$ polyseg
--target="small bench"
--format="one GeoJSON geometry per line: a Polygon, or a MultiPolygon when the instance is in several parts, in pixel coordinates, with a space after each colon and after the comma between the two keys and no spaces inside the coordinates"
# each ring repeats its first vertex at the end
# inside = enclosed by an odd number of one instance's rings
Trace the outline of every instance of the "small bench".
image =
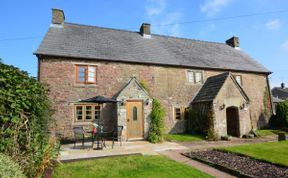
{"type": "Polygon", "coordinates": [[[278,141],[283,141],[288,140],[288,135],[287,134],[283,132],[284,133],[278,133],[278,141]]]}

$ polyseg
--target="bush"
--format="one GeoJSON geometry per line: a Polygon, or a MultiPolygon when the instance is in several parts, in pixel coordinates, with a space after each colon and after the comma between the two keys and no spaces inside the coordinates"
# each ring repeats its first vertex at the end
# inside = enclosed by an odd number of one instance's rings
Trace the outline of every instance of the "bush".
{"type": "MultiPolygon", "coordinates": [[[[17,68],[0,63],[0,139],[0,151],[11,157],[13,161],[18,163],[22,166],[24,173],[27,177],[36,177],[42,174],[41,173],[39,167],[43,166],[43,159],[49,162],[50,160],[44,157],[46,153],[45,149],[51,145],[48,134],[48,121],[49,123],[51,114],[50,103],[47,95],[47,91],[43,85],[34,78],[29,76],[27,72],[21,71],[17,68]]],[[[57,151],[57,144],[52,144],[57,151]]]]}
{"type": "Polygon", "coordinates": [[[281,128],[288,127],[288,101],[287,101],[277,104],[276,111],[276,115],[271,118],[271,122],[270,123],[271,127],[281,128]]]}
{"type": "Polygon", "coordinates": [[[25,176],[22,171],[19,165],[12,161],[9,156],[3,155],[5,154],[0,153],[0,177],[3,178],[25,178],[25,176]]]}
{"type": "Polygon", "coordinates": [[[165,115],[165,111],[161,104],[158,100],[154,99],[152,103],[151,121],[150,126],[148,137],[148,140],[153,143],[158,143],[163,141],[163,132],[164,126],[163,119],[165,115]]]}

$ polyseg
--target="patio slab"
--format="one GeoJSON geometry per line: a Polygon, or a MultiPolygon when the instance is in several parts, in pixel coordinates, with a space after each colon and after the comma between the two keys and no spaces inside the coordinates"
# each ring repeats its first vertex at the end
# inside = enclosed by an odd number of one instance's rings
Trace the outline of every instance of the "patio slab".
{"type": "Polygon", "coordinates": [[[107,142],[106,145],[107,147],[102,150],[93,150],[91,147],[91,142],[86,142],[85,145],[84,149],[81,148],[80,143],[74,150],[73,148],[74,144],[69,144],[63,145],[61,146],[60,157],[61,161],[63,161],[79,159],[103,157],[119,155],[136,154],[151,155],[155,155],[159,154],[159,152],[167,150],[175,149],[180,150],[184,150],[188,149],[187,147],[177,143],[171,142],[164,142],[160,144],[152,144],[146,141],[130,141],[128,142],[123,142],[121,147],[118,142],[115,144],[113,150],[111,147],[111,142],[107,142]]]}
{"type": "Polygon", "coordinates": [[[61,146],[60,156],[60,160],[63,161],[79,159],[103,157],[120,155],[135,154],[152,155],[156,155],[169,150],[173,150],[181,153],[194,150],[205,150],[214,148],[219,147],[237,145],[254,143],[258,143],[270,141],[276,141],[278,136],[270,136],[265,138],[245,139],[235,138],[231,141],[205,141],[177,143],[175,142],[165,142],[158,144],[152,144],[146,141],[136,141],[122,142],[122,146],[120,146],[120,142],[116,142],[113,149],[111,148],[112,142],[106,142],[107,147],[102,150],[93,150],[91,147],[91,142],[86,142],[85,145],[86,147],[83,149],[81,149],[81,143],[76,144],[79,145],[73,150],[73,144],[67,144],[61,146]]]}

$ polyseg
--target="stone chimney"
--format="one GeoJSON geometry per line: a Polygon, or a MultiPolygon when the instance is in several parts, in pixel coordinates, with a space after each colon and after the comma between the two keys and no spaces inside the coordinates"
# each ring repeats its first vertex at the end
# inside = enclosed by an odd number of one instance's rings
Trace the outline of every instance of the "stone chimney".
{"type": "Polygon", "coordinates": [[[64,24],[65,18],[64,11],[60,9],[54,9],[53,7],[52,12],[52,24],[57,25],[63,26],[62,25],[64,24]]]}
{"type": "Polygon", "coordinates": [[[281,88],[284,89],[285,87],[285,85],[282,81],[281,86],[281,88]]]}
{"type": "Polygon", "coordinates": [[[140,33],[143,37],[144,38],[151,38],[150,25],[151,24],[146,23],[142,23],[141,27],[140,28],[140,33]]]}
{"type": "Polygon", "coordinates": [[[226,40],[226,44],[234,48],[239,48],[240,47],[239,42],[239,38],[235,36],[231,37],[230,39],[226,40]]]}

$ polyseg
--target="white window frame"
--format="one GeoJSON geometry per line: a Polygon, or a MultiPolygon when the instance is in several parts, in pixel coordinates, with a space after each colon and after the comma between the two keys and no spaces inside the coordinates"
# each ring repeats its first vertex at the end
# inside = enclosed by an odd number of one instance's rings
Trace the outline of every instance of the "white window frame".
{"type": "Polygon", "coordinates": [[[204,75],[203,71],[197,70],[187,70],[187,82],[193,84],[203,84],[204,76],[204,75]],[[201,79],[199,80],[201,81],[196,82],[196,75],[199,74],[200,74],[201,79]],[[191,78],[192,75],[192,80],[191,78]]]}

